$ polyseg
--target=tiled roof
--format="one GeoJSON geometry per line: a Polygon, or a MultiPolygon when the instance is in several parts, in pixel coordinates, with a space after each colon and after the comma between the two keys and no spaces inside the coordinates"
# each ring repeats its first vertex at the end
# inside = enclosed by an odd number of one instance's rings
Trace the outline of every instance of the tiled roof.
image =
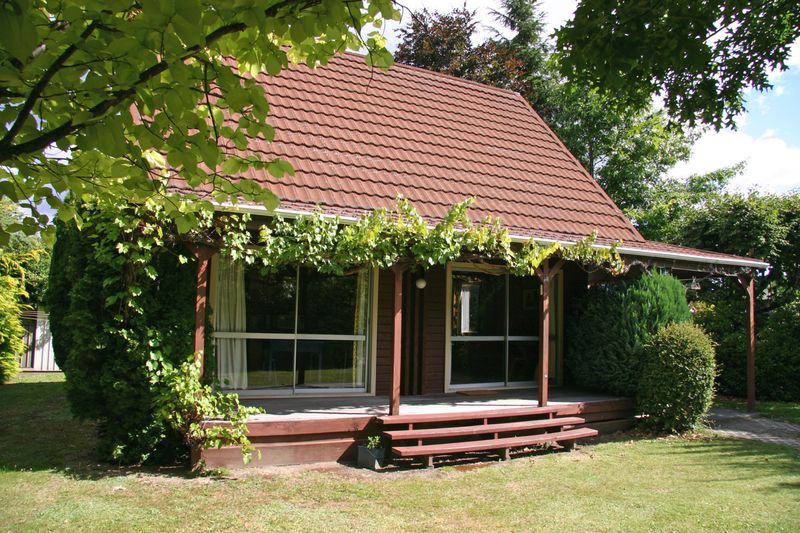
{"type": "Polygon", "coordinates": [[[289,67],[276,77],[263,77],[270,106],[270,120],[276,131],[273,143],[251,138],[250,150],[266,157],[283,157],[295,167],[295,176],[275,179],[265,172],[249,171],[245,176],[260,181],[280,198],[282,210],[310,211],[317,206],[335,215],[357,216],[377,207],[391,207],[399,193],[409,199],[424,217],[436,221],[452,205],[472,196],[477,200],[470,211],[474,217],[498,216],[514,235],[558,240],[577,240],[597,230],[601,242],[620,240],[632,247],[646,247],[648,243],[520,94],[400,64],[387,71],[369,68],[358,54],[340,54],[327,65],[313,70],[303,65],[289,67]]]}

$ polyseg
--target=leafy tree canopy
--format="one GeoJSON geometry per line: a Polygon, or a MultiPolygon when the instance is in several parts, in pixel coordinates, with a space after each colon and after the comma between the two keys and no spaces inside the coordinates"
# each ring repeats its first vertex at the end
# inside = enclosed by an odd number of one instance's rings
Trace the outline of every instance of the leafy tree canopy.
{"type": "MultiPolygon", "coordinates": [[[[8,243],[5,247],[0,247],[0,257],[7,257],[17,266],[9,272],[18,278],[24,290],[20,292],[20,303],[36,305],[40,304],[47,286],[47,282],[50,260],[49,246],[44,243],[39,235],[26,235],[19,233],[12,234],[8,243]]],[[[8,201],[0,201],[0,226],[7,226],[20,223],[23,217],[16,205],[8,201]]]]}
{"type": "Polygon", "coordinates": [[[768,77],[770,70],[785,70],[790,47],[800,37],[800,4],[795,0],[717,0],[700,2],[687,0],[665,2],[660,0],[581,0],[571,21],[558,31],[558,49],[562,56],[561,65],[562,73],[575,82],[595,89],[622,105],[647,106],[655,93],[661,96],[671,117],[680,122],[689,124],[704,123],[716,127],[735,126],[734,119],[745,107],[744,90],[750,87],[760,90],[771,88],[768,77]]]}
{"type": "Polygon", "coordinates": [[[367,63],[386,68],[393,61],[378,30],[383,20],[399,16],[390,0],[193,0],[4,0],[0,9],[0,120],[7,126],[0,140],[0,196],[28,208],[33,215],[0,230],[0,245],[14,231],[33,233],[50,221],[39,209],[44,203],[58,209],[61,219],[77,217],[73,208],[62,201],[67,194],[110,202],[159,199],[183,232],[197,224],[193,212],[210,207],[209,202],[188,202],[170,196],[166,181],[172,171],[194,186],[213,191],[213,198],[221,202],[246,197],[274,208],[276,197],[250,180],[227,180],[249,168],[266,170],[277,177],[293,171],[283,160],[263,161],[253,154],[242,156],[249,135],[270,141],[274,132],[267,119],[269,105],[262,86],[254,78],[262,73],[276,75],[291,62],[324,63],[339,50],[368,48],[367,63]]]}
{"type": "Polygon", "coordinates": [[[666,171],[676,163],[689,157],[692,138],[677,128],[669,128],[663,111],[610,108],[606,98],[595,91],[561,77],[555,56],[545,35],[542,15],[535,2],[528,0],[503,0],[500,11],[495,12],[496,21],[516,33],[510,39],[499,36],[477,45],[471,44],[476,27],[475,12],[462,8],[444,14],[424,10],[413,15],[410,23],[399,31],[401,42],[395,55],[397,61],[519,92],[556,132],[570,150],[622,208],[633,208],[646,206],[650,190],[664,179],[666,171]]]}

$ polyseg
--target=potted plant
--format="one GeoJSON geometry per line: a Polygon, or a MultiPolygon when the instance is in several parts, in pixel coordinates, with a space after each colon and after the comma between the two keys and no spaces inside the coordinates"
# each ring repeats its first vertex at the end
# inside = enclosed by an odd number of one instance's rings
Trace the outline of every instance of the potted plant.
{"type": "Polygon", "coordinates": [[[381,435],[373,435],[368,437],[366,445],[359,445],[358,450],[358,466],[364,468],[376,470],[383,466],[385,455],[385,450],[381,442],[381,435]]]}

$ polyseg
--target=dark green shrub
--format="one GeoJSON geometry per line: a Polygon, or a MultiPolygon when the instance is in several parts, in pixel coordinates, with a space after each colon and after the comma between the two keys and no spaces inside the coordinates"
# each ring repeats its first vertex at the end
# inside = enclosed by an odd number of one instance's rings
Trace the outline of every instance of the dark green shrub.
{"type": "MultiPolygon", "coordinates": [[[[793,301],[773,311],[766,316],[764,327],[757,332],[756,359],[756,384],[757,398],[764,400],[796,402],[800,401],[800,296],[793,301]]],[[[739,359],[745,361],[744,345],[739,346],[739,359]]]]}
{"type": "Polygon", "coordinates": [[[644,421],[647,426],[656,431],[670,433],[681,433],[695,428],[712,404],[715,373],[715,354],[713,341],[701,328],[691,323],[679,323],[664,326],[645,344],[644,350],[647,355],[639,385],[638,408],[646,417],[644,421]]]}
{"type": "Polygon", "coordinates": [[[687,304],[684,286],[672,276],[658,273],[647,273],[639,278],[591,288],[568,323],[566,365],[576,385],[593,390],[632,397],[636,394],[643,361],[641,351],[643,344],[663,325],[691,320],[691,314],[687,304]]]}
{"type": "MultiPolygon", "coordinates": [[[[756,349],[756,390],[758,399],[772,401],[800,401],[800,350],[796,349],[800,341],[800,296],[794,300],[757,316],[756,349]]],[[[713,305],[701,301],[694,304],[698,309],[694,320],[707,331],[717,345],[717,391],[721,394],[737,397],[746,397],[746,329],[745,318],[746,301],[741,290],[739,297],[716,301],[713,305]]]]}
{"type": "Polygon", "coordinates": [[[157,254],[151,266],[160,273],[156,280],[143,276],[136,283],[142,292],[137,301],[144,312],[140,315],[132,314],[123,330],[113,316],[116,312],[125,313],[125,309],[108,307],[106,299],[119,291],[123,273],[116,272],[97,260],[96,254],[104,252],[97,230],[87,225],[80,231],[72,224],[58,224],[47,295],[55,359],[66,375],[66,389],[72,412],[77,418],[97,420],[98,454],[101,459],[123,463],[162,462],[173,461],[186,453],[181,436],[156,415],[156,392],[145,367],[153,350],[178,365],[193,352],[195,275],[196,263],[181,264],[178,259],[179,248],[157,254]],[[103,281],[118,278],[119,284],[103,281]]]}

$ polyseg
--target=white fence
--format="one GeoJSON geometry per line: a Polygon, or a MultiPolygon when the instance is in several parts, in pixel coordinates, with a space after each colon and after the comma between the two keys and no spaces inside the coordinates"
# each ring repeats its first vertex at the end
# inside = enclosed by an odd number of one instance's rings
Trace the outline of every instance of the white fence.
{"type": "Polygon", "coordinates": [[[60,371],[54,360],[52,345],[52,338],[49,326],[49,314],[39,309],[23,312],[21,319],[26,332],[24,338],[26,350],[20,357],[20,366],[23,371],[60,371]]]}

